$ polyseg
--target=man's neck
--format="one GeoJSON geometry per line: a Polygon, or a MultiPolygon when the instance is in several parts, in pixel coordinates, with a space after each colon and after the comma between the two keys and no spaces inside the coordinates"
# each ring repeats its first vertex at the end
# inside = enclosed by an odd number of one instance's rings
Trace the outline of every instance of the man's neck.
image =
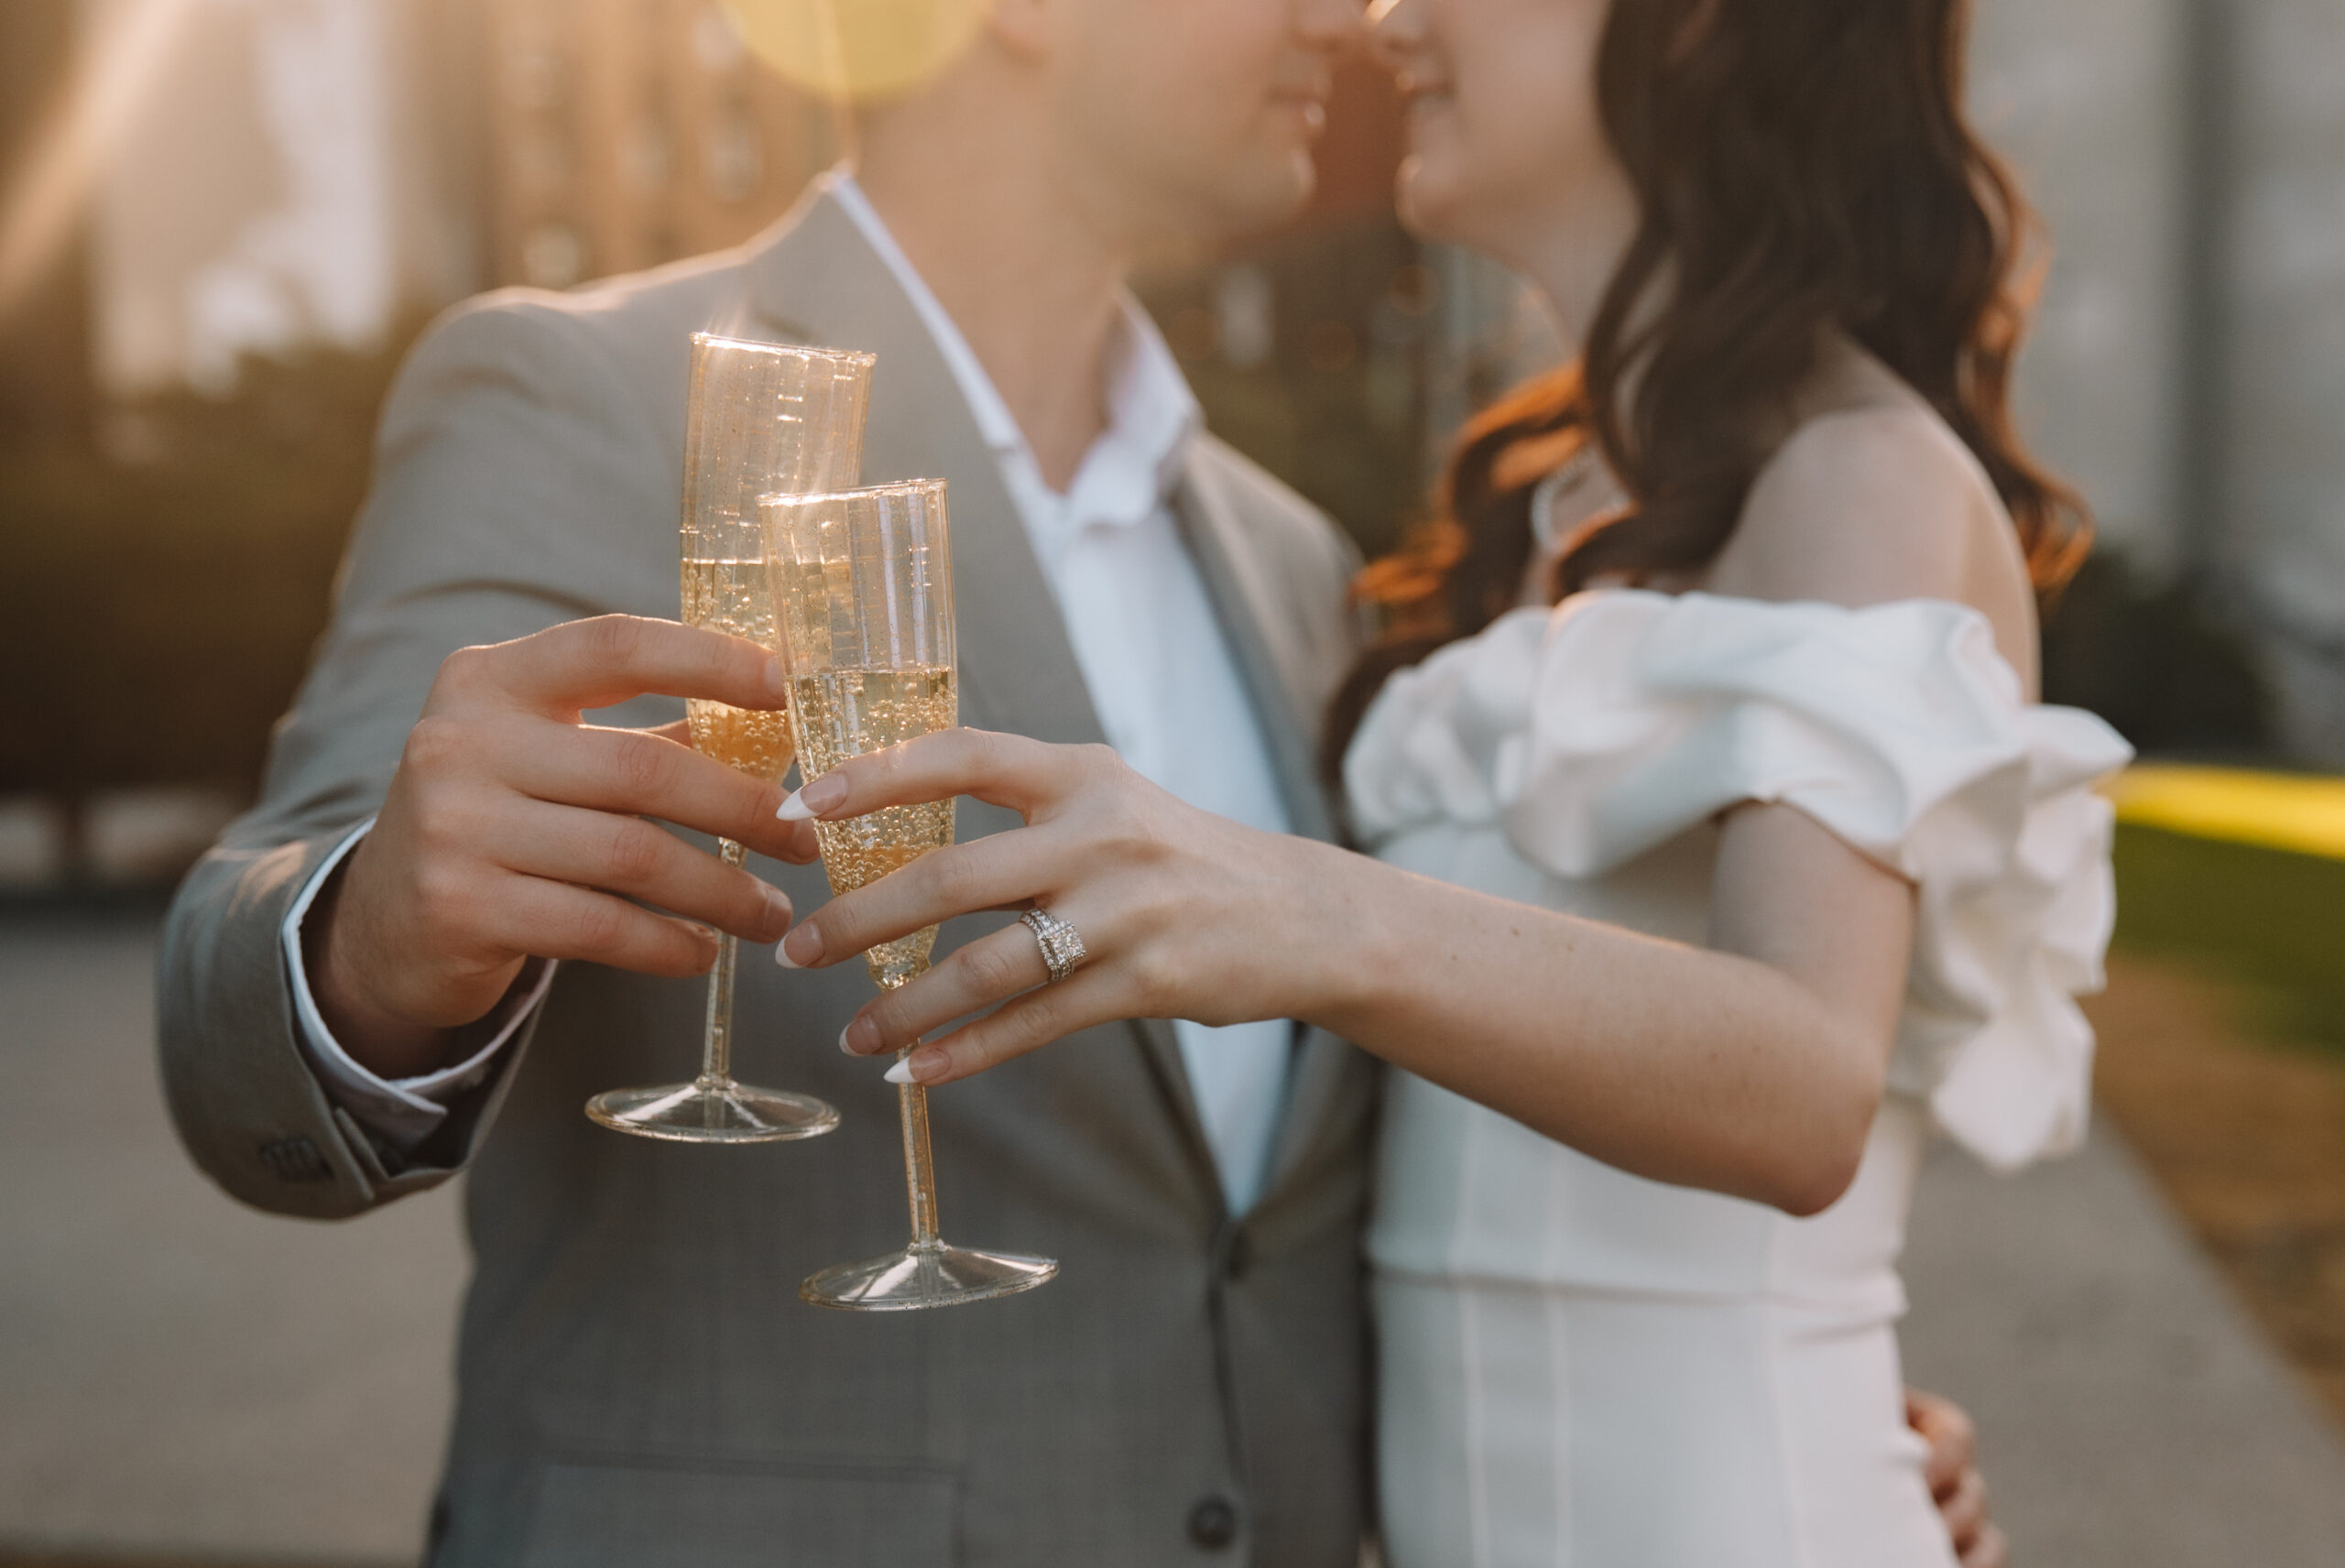
{"type": "Polygon", "coordinates": [[[1117,323],[1129,257],[1054,189],[1026,149],[985,145],[988,137],[947,138],[931,134],[873,136],[867,144],[856,176],[876,211],[967,343],[1025,436],[1047,485],[1065,490],[1107,422],[1106,359],[1117,323]]]}

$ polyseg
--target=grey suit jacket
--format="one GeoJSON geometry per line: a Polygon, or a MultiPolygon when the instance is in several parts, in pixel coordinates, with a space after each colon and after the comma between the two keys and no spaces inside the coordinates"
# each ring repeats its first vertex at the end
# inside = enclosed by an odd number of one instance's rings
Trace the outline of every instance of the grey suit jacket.
{"type": "MultiPolygon", "coordinates": [[[[813,1143],[714,1151],[631,1139],[590,1126],[580,1105],[601,1088],[677,1078],[694,1059],[703,985],[564,965],[524,1051],[408,1160],[387,1156],[323,1095],[297,1043],[278,932],[290,901],[333,844],[379,801],[431,678],[448,652],[609,610],[673,616],[688,333],[706,327],[877,352],[865,478],[946,477],[953,490],[964,722],[1070,743],[1101,737],[1061,621],[987,449],[911,304],[835,203],[818,196],[745,249],[566,296],[508,291],[459,309],[418,346],[385,409],[375,486],[346,560],[331,630],[276,742],[262,800],[191,873],[170,911],[161,963],[162,1065],[177,1125],[198,1163],[244,1202],[306,1217],[348,1217],[470,1169],[467,1219],[477,1266],[462,1327],[459,1410],[433,1530],[435,1564],[1116,1564],[1228,1563],[1353,1568],[1361,1530],[1368,1432],[1358,1237],[1374,1081],[1365,1059],[1327,1037],[1302,1040],[1270,1186],[1242,1226],[1229,1221],[1168,1025],[1108,1026],[934,1096],[934,1137],[946,1236],[1062,1259],[1056,1282],[1008,1301],[904,1316],[832,1315],[798,1301],[804,1274],[900,1245],[906,1226],[892,1092],[833,1042],[869,991],[861,965],[790,975],[753,957],[742,965],[736,1061],[746,1079],[814,1092],[843,1108],[844,1128],[813,1143]]],[[[1200,439],[1189,455],[1176,506],[1247,680],[1297,823],[1327,831],[1310,767],[1315,716],[1357,646],[1343,594],[1353,557],[1322,517],[1226,447],[1200,439]]],[[[818,869],[757,865],[806,909],[827,896],[818,869]]],[[[964,837],[1015,825],[1006,813],[963,802],[964,837]]],[[[945,947],[997,922],[949,924],[945,947]]]]}

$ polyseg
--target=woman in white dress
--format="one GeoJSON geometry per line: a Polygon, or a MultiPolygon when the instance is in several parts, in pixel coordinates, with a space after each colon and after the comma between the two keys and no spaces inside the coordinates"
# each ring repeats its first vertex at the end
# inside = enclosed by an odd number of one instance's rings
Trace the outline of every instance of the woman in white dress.
{"type": "Polygon", "coordinates": [[[2010,433],[2002,397],[2021,314],[2008,286],[2017,203],[1958,113],[1961,0],[1391,0],[1379,33],[1412,103],[1402,211],[1421,232],[1482,247],[1538,284],[1581,356],[1470,429],[1445,485],[1440,525],[1365,580],[1393,630],[1336,704],[1343,781],[1361,855],[1256,833],[1181,805],[1100,751],[953,731],[812,782],[785,811],[829,817],[965,792],[1020,810],[1027,829],[936,855],[813,914],[785,943],[797,964],[832,962],[965,909],[1035,904],[1077,928],[1090,957],[1058,985],[1022,926],[987,937],[857,1017],[843,1044],[877,1053],[999,1002],[907,1060],[912,1077],[942,1083],[1109,1018],[1304,1018],[1393,1064],[1369,1247],[1380,1333],[1380,1512],[1392,1568],[1942,1568],[1954,1562],[1899,1402],[1897,1258],[1918,1157],[1934,1127],[2001,1168],[2074,1146],[2086,1120],[2090,1035],[2070,996],[2094,985],[2111,914],[2107,809],[2090,790],[2128,752],[2099,720],[2035,703],[2034,593],[2058,582],[2081,549],[2081,521],[2010,433]]]}

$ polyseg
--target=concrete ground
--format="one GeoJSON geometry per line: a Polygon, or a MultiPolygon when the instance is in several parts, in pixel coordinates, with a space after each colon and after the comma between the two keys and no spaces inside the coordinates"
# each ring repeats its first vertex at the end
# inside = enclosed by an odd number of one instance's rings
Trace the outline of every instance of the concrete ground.
{"type": "MultiPolygon", "coordinates": [[[[241,1211],[191,1170],[172,1139],[159,1099],[151,1048],[152,915],[60,916],[0,914],[0,1563],[34,1553],[215,1563],[387,1563],[414,1560],[448,1408],[452,1318],[465,1268],[452,1194],[443,1191],[347,1225],[310,1225],[241,1211]]],[[[2345,1448],[2246,1322],[2124,1149],[2105,1133],[2080,1157],[2006,1181],[1947,1151],[1930,1163],[1915,1216],[1907,1353],[1911,1377],[1965,1400],[1980,1421],[1996,1502],[2023,1568],[2316,1568],[2345,1563],[2345,1448]]]]}
{"type": "Polygon", "coordinates": [[[229,1201],[187,1162],[168,1124],[155,1066],[152,1013],[153,918],[17,915],[0,920],[0,1562],[13,1550],[177,1561],[414,1562],[451,1403],[453,1314],[467,1268],[449,1188],[343,1225],[264,1216],[229,1201]]]}
{"type": "Polygon", "coordinates": [[[2018,1568],[2333,1568],[2345,1563],[2345,1445],[2307,1392],[2261,1336],[2104,1118],[2082,1153],[2012,1178],[1996,1177],[1949,1148],[1934,1153],[1917,1194],[1905,1270],[1913,1308],[1903,1334],[1908,1379],[1960,1399],[1977,1419],[1995,1512],[2012,1538],[2018,1568]]]}

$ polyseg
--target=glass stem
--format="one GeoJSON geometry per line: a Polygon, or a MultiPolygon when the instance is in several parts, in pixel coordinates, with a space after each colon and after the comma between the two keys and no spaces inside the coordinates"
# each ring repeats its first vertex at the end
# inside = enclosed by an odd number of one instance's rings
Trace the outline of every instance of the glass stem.
{"type": "MultiPolygon", "coordinates": [[[[934,1251],[940,1245],[935,1191],[925,1087],[917,1083],[899,1084],[900,1109],[908,1180],[913,1250],[934,1251]]],[[[900,1062],[909,1055],[909,1048],[899,1055],[900,1062]]]]}
{"type": "MultiPolygon", "coordinates": [[[[730,1084],[730,1051],[738,942],[732,934],[719,933],[719,953],[710,976],[704,1032],[704,1067],[696,1086],[705,1089],[730,1084]]],[[[746,845],[728,839],[719,840],[721,858],[728,867],[740,868],[746,860],[746,845]]]]}

